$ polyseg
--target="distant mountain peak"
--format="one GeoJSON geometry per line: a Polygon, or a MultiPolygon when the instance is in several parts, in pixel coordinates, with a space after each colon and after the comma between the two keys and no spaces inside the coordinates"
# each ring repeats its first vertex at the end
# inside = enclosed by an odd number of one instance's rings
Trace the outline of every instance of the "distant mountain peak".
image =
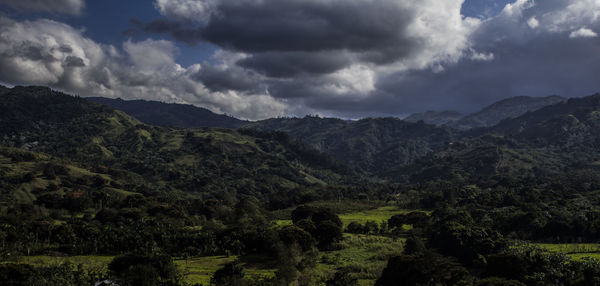
{"type": "Polygon", "coordinates": [[[455,122],[451,125],[454,127],[462,130],[481,127],[490,127],[495,125],[506,119],[518,117],[528,112],[534,111],[544,107],[565,101],[566,99],[560,96],[552,95],[551,96],[541,97],[517,96],[504,99],[496,102],[488,106],[477,112],[470,114],[455,122]]]}
{"type": "Polygon", "coordinates": [[[416,113],[404,118],[404,121],[411,122],[415,122],[422,121],[428,124],[439,125],[437,126],[448,124],[454,121],[461,119],[463,115],[457,111],[449,110],[442,111],[428,111],[420,113],[416,113]]]}

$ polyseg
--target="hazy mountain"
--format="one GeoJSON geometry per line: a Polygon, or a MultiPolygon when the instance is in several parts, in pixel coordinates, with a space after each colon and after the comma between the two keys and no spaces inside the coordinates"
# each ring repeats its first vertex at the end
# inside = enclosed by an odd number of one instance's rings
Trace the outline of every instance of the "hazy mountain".
{"type": "Polygon", "coordinates": [[[589,97],[574,98],[527,113],[515,118],[504,120],[492,127],[475,129],[468,131],[455,141],[448,144],[446,148],[436,152],[432,152],[408,166],[401,166],[389,170],[382,176],[401,181],[418,181],[422,182],[440,179],[447,180],[469,180],[474,181],[496,177],[519,178],[527,177],[546,178],[556,176],[562,176],[564,180],[569,180],[569,176],[589,178],[598,172],[600,164],[600,125],[600,93],[589,97]]]}
{"type": "MultiPolygon", "coordinates": [[[[572,98],[564,102],[539,109],[539,110],[527,113],[517,118],[505,120],[485,132],[507,135],[540,146],[561,146],[564,148],[574,149],[587,147],[596,148],[600,147],[600,134],[598,131],[600,127],[600,94],[596,94],[591,96],[579,98],[572,98]]],[[[598,149],[593,150],[598,152],[598,149]]]]}
{"type": "Polygon", "coordinates": [[[288,118],[270,119],[250,124],[246,127],[264,130],[283,131],[348,165],[369,172],[379,172],[395,166],[407,164],[433,151],[443,148],[455,135],[451,129],[438,127],[423,123],[413,123],[394,118],[369,118],[356,121],[347,121],[330,118],[307,117],[303,118],[288,118]]]}
{"type": "Polygon", "coordinates": [[[502,100],[492,104],[475,113],[467,115],[459,120],[452,123],[451,126],[463,130],[474,128],[494,126],[504,119],[513,118],[517,117],[530,111],[534,111],[546,106],[555,104],[564,101],[565,98],[558,96],[536,97],[519,96],[502,100]]]}
{"type": "Polygon", "coordinates": [[[247,121],[243,121],[227,115],[216,114],[209,110],[191,105],[175,104],[170,104],[156,101],[134,100],[128,101],[120,99],[113,99],[98,97],[85,98],[85,99],[98,103],[110,106],[126,113],[147,124],[158,126],[189,128],[210,127],[237,128],[247,123],[247,121]]]}
{"type": "Polygon", "coordinates": [[[451,123],[460,119],[464,116],[457,111],[453,111],[447,110],[449,111],[428,111],[421,113],[416,113],[409,116],[403,119],[404,121],[413,122],[423,121],[424,123],[431,124],[439,126],[451,123]]]}

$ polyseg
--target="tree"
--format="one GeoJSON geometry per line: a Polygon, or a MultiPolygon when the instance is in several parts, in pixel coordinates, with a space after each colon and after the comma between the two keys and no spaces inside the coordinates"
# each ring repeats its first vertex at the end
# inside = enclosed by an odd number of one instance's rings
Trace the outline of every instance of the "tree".
{"type": "Polygon", "coordinates": [[[338,242],[343,238],[342,229],[343,224],[340,218],[332,210],[325,208],[317,208],[309,206],[298,206],[292,213],[292,220],[294,224],[308,232],[317,240],[319,248],[324,249],[330,249],[333,243],[338,242]]]}
{"type": "Polygon", "coordinates": [[[159,286],[177,285],[179,278],[176,267],[170,257],[162,255],[156,255],[146,256],[134,254],[127,254],[115,257],[108,266],[111,275],[115,277],[117,281],[135,286],[159,286]]]}
{"type": "Polygon", "coordinates": [[[30,285],[31,279],[38,275],[38,271],[30,265],[20,264],[6,263],[8,264],[0,264],[0,281],[2,281],[3,285],[25,286],[30,285]]]}
{"type": "Polygon", "coordinates": [[[327,249],[331,248],[333,244],[340,241],[343,237],[342,230],[340,226],[330,220],[326,220],[319,223],[317,226],[315,233],[315,237],[318,242],[319,248],[323,249],[327,249]]]}
{"type": "Polygon", "coordinates": [[[309,233],[302,229],[298,227],[293,225],[288,225],[290,226],[286,226],[279,230],[278,234],[281,241],[287,246],[291,246],[295,244],[299,246],[302,251],[307,251],[311,250],[314,246],[314,239],[309,233]]]}
{"type": "Polygon", "coordinates": [[[352,277],[350,273],[348,271],[344,270],[340,270],[335,272],[334,277],[326,281],[326,286],[358,286],[358,279],[354,277],[352,277]]]}
{"type": "Polygon", "coordinates": [[[350,222],[346,228],[346,232],[351,233],[357,234],[361,234],[364,233],[364,228],[360,223],[356,222],[350,222]]]}
{"type": "Polygon", "coordinates": [[[224,267],[216,271],[213,275],[211,279],[211,284],[218,286],[239,286],[246,285],[244,278],[245,274],[242,265],[238,262],[232,262],[224,265],[224,267]]]}
{"type": "Polygon", "coordinates": [[[454,260],[442,256],[436,253],[430,252],[425,252],[420,254],[410,255],[404,255],[391,258],[383,271],[381,276],[376,282],[375,286],[397,286],[401,280],[403,285],[472,285],[472,278],[466,268],[465,268],[454,260]]]}
{"type": "Polygon", "coordinates": [[[415,236],[411,236],[406,240],[403,252],[403,254],[408,255],[425,252],[426,248],[426,247],[424,243],[420,238],[415,236]]]}

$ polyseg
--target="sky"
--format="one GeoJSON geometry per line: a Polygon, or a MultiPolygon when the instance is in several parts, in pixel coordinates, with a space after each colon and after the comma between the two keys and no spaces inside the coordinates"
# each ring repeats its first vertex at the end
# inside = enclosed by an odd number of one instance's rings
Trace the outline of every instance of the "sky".
{"type": "Polygon", "coordinates": [[[586,96],[600,91],[600,0],[126,0],[0,0],[0,83],[7,85],[43,85],[75,95],[148,100],[191,104],[245,119],[256,120],[273,117],[315,115],[355,119],[364,117],[401,116],[428,110],[455,110],[467,114],[506,97],[559,95],[567,97],[586,96]]]}

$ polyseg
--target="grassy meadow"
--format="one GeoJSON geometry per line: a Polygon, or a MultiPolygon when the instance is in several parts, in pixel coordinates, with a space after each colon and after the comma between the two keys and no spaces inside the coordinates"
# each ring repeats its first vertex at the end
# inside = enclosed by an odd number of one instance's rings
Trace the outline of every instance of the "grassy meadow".
{"type": "MultiPolygon", "coordinates": [[[[344,229],[350,222],[356,222],[363,225],[368,221],[374,221],[380,224],[383,222],[387,222],[388,219],[395,215],[408,213],[416,210],[401,209],[395,206],[378,205],[370,206],[363,203],[350,203],[346,206],[340,206],[340,203],[328,202],[322,202],[318,203],[312,204],[309,205],[327,207],[337,211],[341,220],[343,221],[344,229]]],[[[293,224],[289,218],[294,208],[281,211],[275,214],[278,219],[274,220],[278,226],[288,225],[293,224]],[[285,219],[283,215],[287,215],[285,219]]]]}
{"type": "Polygon", "coordinates": [[[344,234],[344,239],[342,243],[342,250],[320,252],[316,269],[317,282],[324,282],[334,274],[336,270],[343,269],[348,270],[359,281],[360,285],[373,285],[387,264],[388,258],[401,254],[404,244],[405,239],[393,239],[389,237],[370,235],[344,234]]]}
{"type": "Polygon", "coordinates": [[[563,253],[575,260],[581,260],[585,258],[589,258],[600,259],[600,244],[590,243],[578,243],[558,244],[538,243],[534,243],[533,245],[552,252],[563,253]]]}

